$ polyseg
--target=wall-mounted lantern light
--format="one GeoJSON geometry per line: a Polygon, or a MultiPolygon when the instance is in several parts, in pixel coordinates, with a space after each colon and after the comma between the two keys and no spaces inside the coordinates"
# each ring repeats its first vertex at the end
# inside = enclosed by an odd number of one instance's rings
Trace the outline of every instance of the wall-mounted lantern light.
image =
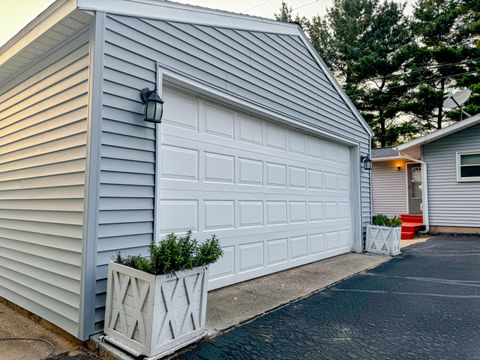
{"type": "Polygon", "coordinates": [[[368,170],[368,171],[372,170],[372,162],[371,158],[367,155],[368,156],[362,156],[361,159],[361,163],[364,170],[368,170]]]}
{"type": "Polygon", "coordinates": [[[145,105],[145,118],[144,120],[148,122],[161,123],[163,112],[163,106],[164,102],[157,93],[157,89],[153,90],[153,91],[147,88],[141,90],[140,96],[142,100],[145,105]]]}
{"type": "Polygon", "coordinates": [[[397,170],[399,173],[402,169],[402,164],[401,163],[397,163],[397,170]]]}

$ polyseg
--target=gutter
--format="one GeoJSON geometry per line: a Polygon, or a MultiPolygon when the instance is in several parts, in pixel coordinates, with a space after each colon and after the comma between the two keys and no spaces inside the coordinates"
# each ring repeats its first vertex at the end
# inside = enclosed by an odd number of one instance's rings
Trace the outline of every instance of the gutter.
{"type": "Polygon", "coordinates": [[[413,162],[421,164],[422,168],[422,209],[423,221],[425,226],[425,230],[419,231],[419,233],[424,234],[428,233],[430,228],[429,223],[428,195],[427,169],[427,163],[422,160],[416,159],[399,151],[399,154],[404,158],[413,162]]]}

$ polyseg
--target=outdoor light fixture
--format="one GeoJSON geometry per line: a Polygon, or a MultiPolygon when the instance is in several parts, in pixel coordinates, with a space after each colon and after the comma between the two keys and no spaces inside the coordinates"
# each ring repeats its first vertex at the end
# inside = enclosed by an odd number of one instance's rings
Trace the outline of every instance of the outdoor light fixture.
{"type": "Polygon", "coordinates": [[[372,170],[372,162],[371,158],[367,155],[368,156],[362,156],[361,159],[361,163],[363,167],[364,170],[368,170],[368,171],[372,170]]]}
{"type": "Polygon", "coordinates": [[[144,120],[148,122],[161,123],[163,112],[163,105],[164,101],[160,97],[157,92],[156,87],[153,91],[147,88],[141,90],[140,96],[142,100],[145,105],[145,118],[144,120]]]}

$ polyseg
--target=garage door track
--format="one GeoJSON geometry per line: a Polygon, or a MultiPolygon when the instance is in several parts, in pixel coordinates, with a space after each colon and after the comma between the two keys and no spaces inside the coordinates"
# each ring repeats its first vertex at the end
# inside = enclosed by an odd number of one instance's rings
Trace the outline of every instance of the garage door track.
{"type": "Polygon", "coordinates": [[[468,236],[438,236],[424,243],[414,245],[405,249],[402,255],[372,270],[343,281],[324,291],[270,313],[214,339],[202,342],[191,350],[177,357],[184,359],[480,359],[480,237],[468,236]]]}

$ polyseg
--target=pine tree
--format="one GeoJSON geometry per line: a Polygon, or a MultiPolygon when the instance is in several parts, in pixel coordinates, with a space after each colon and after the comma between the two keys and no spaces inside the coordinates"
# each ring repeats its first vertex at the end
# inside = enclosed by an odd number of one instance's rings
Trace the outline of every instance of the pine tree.
{"type": "Polygon", "coordinates": [[[295,17],[293,15],[293,11],[292,7],[288,5],[285,1],[282,1],[279,11],[279,13],[274,13],[274,16],[276,20],[284,22],[295,23],[299,24],[302,28],[307,29],[310,27],[310,21],[304,16],[302,17],[297,13],[295,17]]]}
{"type": "Polygon", "coordinates": [[[445,121],[460,120],[460,111],[446,112],[443,108],[443,100],[450,92],[462,87],[472,87],[476,93],[471,102],[472,106],[467,108],[476,112],[479,90],[479,79],[478,75],[480,52],[472,37],[473,33],[478,30],[474,23],[478,21],[478,11],[472,11],[472,6],[475,2],[470,1],[446,0],[418,0],[414,8],[413,21],[411,27],[415,37],[411,59],[406,66],[404,82],[411,88],[407,109],[418,123],[421,131],[426,131],[443,128],[445,121]]]}
{"type": "MultiPolygon", "coordinates": [[[[472,115],[480,113],[480,0],[463,0],[460,5],[460,9],[461,19],[457,37],[459,42],[469,46],[470,49],[465,62],[465,66],[467,73],[457,78],[457,86],[471,89],[472,94],[465,106],[464,111],[472,115]]],[[[449,118],[456,120],[461,119],[460,110],[448,112],[449,118]]]]}
{"type": "MultiPolygon", "coordinates": [[[[396,74],[402,67],[408,58],[411,35],[408,29],[407,19],[404,15],[404,5],[391,1],[385,1],[381,3],[377,0],[335,0],[333,7],[328,9],[326,17],[314,16],[305,28],[312,43],[362,114],[376,133],[374,141],[377,145],[384,146],[396,144],[401,136],[409,135],[416,130],[410,124],[397,121],[397,117],[403,108],[402,98],[407,90],[398,86],[399,80],[396,74]]],[[[289,21],[293,19],[291,9],[284,2],[276,18],[289,21]]]]}

